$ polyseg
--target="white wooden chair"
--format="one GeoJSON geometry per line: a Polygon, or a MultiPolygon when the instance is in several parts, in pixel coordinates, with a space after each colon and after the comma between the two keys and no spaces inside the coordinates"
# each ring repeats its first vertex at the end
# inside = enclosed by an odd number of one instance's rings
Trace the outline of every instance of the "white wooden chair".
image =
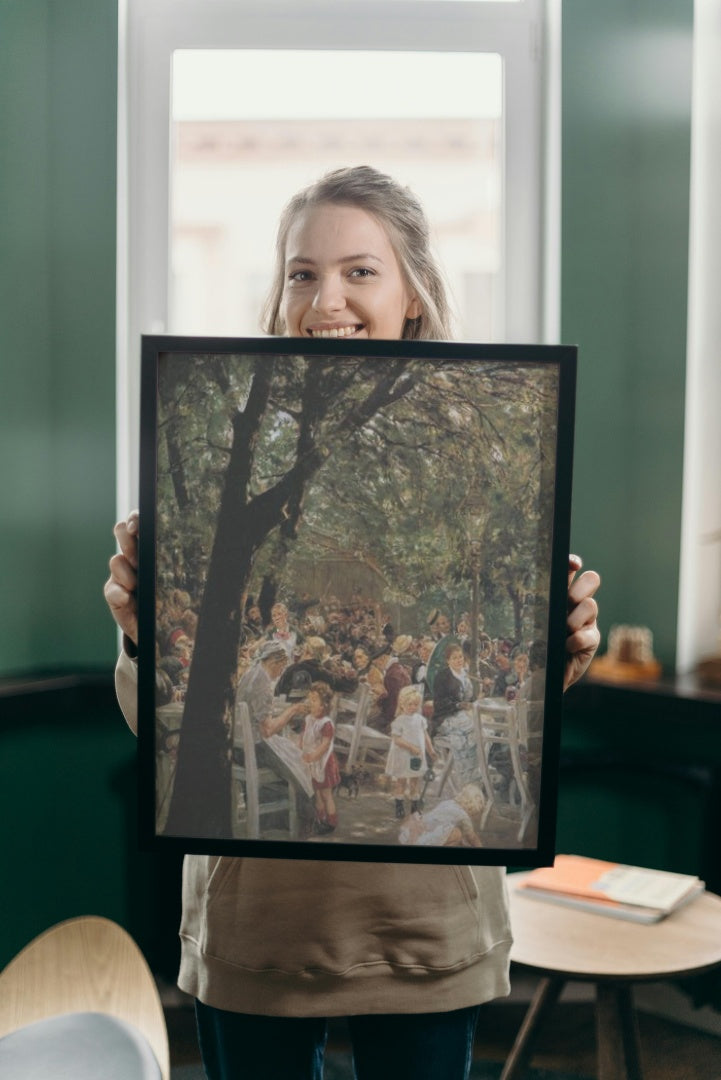
{"type": "Polygon", "coordinates": [[[499,803],[497,791],[492,779],[492,768],[489,764],[491,746],[496,745],[508,747],[512,771],[512,778],[518,792],[521,820],[517,836],[518,842],[522,841],[534,812],[535,806],[528,787],[526,775],[521,762],[521,747],[525,747],[525,733],[520,729],[526,716],[516,703],[498,703],[486,699],[473,703],[473,713],[479,749],[478,758],[481,773],[488,800],[484,811],[483,824],[487,818],[491,808],[499,803]]]}
{"type": "Polygon", "coordinates": [[[357,692],[357,697],[338,696],[334,706],[336,716],[353,716],[349,721],[341,720],[335,723],[334,750],[338,753],[346,755],[345,770],[350,773],[356,763],[365,764],[368,752],[387,755],[391,742],[390,736],[378,731],[367,724],[372,697],[370,688],[366,683],[362,683],[357,692]]]}
{"type": "Polygon", "coordinates": [[[270,768],[258,766],[250,716],[246,701],[237,701],[235,706],[233,736],[233,758],[231,766],[232,804],[232,824],[234,838],[260,839],[260,817],[287,811],[289,822],[289,834],[293,839],[298,837],[298,817],[295,791],[290,781],[286,781],[270,768]],[[272,791],[271,797],[262,799],[260,793],[272,791]],[[242,752],[242,764],[236,760],[236,751],[242,752]]]}
{"type": "Polygon", "coordinates": [[[454,775],[454,760],[450,742],[446,736],[438,735],[433,740],[434,747],[439,754],[439,758],[434,764],[434,771],[437,777],[437,785],[436,796],[439,800],[446,786],[454,796],[459,791],[459,785],[454,775]]]}
{"type": "Polygon", "coordinates": [[[101,1076],[110,1080],[168,1080],[170,1073],[167,1027],[155,982],[140,949],[124,929],[112,921],[98,916],[80,916],[57,924],[35,938],[0,972],[0,1075],[18,1080],[41,1077],[45,1080],[72,1076],[74,1080],[89,1080],[101,1076]]]}

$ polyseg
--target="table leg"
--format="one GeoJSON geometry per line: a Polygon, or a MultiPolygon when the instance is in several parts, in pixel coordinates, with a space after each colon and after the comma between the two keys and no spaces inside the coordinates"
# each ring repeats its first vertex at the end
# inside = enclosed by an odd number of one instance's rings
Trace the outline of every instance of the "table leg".
{"type": "Polygon", "coordinates": [[[626,983],[598,983],[596,989],[597,997],[596,1020],[599,1080],[643,1080],[640,1062],[637,1020],[633,1007],[631,984],[626,983]]]}
{"type": "Polygon", "coordinates": [[[513,1046],[502,1071],[500,1080],[520,1080],[530,1061],[538,1031],[543,1020],[559,998],[565,979],[557,977],[548,977],[541,980],[535,992],[513,1046]]]}

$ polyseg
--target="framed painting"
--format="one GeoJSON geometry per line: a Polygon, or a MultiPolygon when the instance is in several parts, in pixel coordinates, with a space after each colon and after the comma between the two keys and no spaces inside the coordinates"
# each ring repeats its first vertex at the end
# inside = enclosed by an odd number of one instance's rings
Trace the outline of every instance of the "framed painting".
{"type": "Polygon", "coordinates": [[[142,349],[141,521],[139,563],[139,750],[141,770],[141,839],[145,847],[268,857],[408,862],[539,865],[553,861],[564,656],[576,351],[569,347],[332,340],[144,337],[142,349]]]}

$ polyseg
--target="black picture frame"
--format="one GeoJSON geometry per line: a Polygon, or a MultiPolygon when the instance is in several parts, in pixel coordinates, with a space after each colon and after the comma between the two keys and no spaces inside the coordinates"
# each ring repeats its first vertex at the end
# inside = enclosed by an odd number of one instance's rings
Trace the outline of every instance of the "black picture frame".
{"type": "Polygon", "coordinates": [[[143,849],[264,857],[517,866],[548,865],[554,858],[561,705],[565,649],[576,362],[576,347],[330,339],[143,336],[142,342],[139,571],[139,698],[140,838],[143,849]],[[376,655],[367,668],[358,643],[376,655]]]}

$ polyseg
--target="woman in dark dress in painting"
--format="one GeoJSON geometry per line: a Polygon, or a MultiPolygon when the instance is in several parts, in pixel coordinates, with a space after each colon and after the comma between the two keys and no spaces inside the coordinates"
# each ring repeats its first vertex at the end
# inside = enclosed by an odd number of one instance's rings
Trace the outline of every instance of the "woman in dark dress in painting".
{"type": "Polygon", "coordinates": [[[478,749],[471,705],[476,695],[474,686],[465,669],[465,657],[461,644],[449,644],[446,650],[444,665],[438,670],[433,687],[433,730],[449,748],[454,757],[454,772],[460,786],[479,779],[478,749]]]}

